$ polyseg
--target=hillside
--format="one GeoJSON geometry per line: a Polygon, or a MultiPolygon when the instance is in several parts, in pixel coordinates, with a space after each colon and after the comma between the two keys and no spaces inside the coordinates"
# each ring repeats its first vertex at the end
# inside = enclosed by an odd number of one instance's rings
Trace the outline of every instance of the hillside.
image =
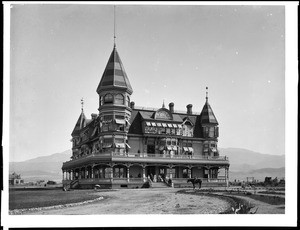
{"type": "Polygon", "coordinates": [[[230,171],[249,171],[264,168],[278,168],[285,167],[285,155],[273,155],[263,154],[248,150],[244,149],[236,148],[220,148],[220,155],[225,155],[229,157],[230,163],[230,171]]]}
{"type": "MultiPolygon", "coordinates": [[[[228,156],[230,161],[230,167],[229,172],[230,180],[246,180],[246,177],[252,176],[256,179],[263,180],[267,176],[282,178],[285,174],[285,159],[284,155],[280,156],[263,154],[244,149],[232,148],[220,148],[220,154],[228,156]]],[[[36,158],[21,162],[9,162],[9,173],[15,172],[21,175],[26,182],[40,180],[54,180],[58,181],[62,179],[62,173],[61,168],[63,162],[70,160],[71,154],[71,150],[68,150],[61,153],[57,153],[47,156],[38,157],[36,158]]]]}
{"type": "Polygon", "coordinates": [[[253,178],[260,181],[264,181],[265,177],[270,177],[275,178],[276,176],[279,180],[280,179],[285,177],[285,167],[281,167],[283,168],[264,168],[255,170],[247,171],[240,171],[236,172],[234,171],[230,171],[229,174],[230,181],[238,180],[242,181],[246,181],[247,179],[247,177],[255,177],[253,178]]]}
{"type": "Polygon", "coordinates": [[[61,153],[57,153],[47,156],[43,156],[21,162],[9,162],[9,173],[15,172],[21,175],[26,182],[40,180],[53,180],[57,181],[62,179],[62,173],[61,168],[63,162],[70,160],[71,150],[68,150],[61,153]]]}

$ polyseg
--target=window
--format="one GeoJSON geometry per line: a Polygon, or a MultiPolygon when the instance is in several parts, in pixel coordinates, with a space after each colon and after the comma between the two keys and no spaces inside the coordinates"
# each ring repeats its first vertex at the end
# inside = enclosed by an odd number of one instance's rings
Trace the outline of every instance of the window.
{"type": "Polygon", "coordinates": [[[215,127],[215,137],[219,137],[219,127],[215,127]]]}
{"type": "Polygon", "coordinates": [[[218,169],[211,169],[211,178],[217,178],[218,176],[218,169]]]}
{"type": "Polygon", "coordinates": [[[118,119],[124,120],[125,119],[124,115],[115,115],[115,118],[118,119]]]}
{"type": "Polygon", "coordinates": [[[105,138],[103,142],[103,143],[108,144],[112,144],[113,143],[113,139],[111,138],[105,138]]]}
{"type": "Polygon", "coordinates": [[[109,125],[106,124],[102,126],[102,131],[104,132],[109,130],[109,125]]]}
{"type": "Polygon", "coordinates": [[[192,137],[193,135],[193,127],[192,125],[188,120],[183,126],[182,132],[183,136],[187,136],[192,137]]]}
{"type": "Polygon", "coordinates": [[[126,104],[129,108],[130,106],[130,99],[128,95],[126,98],[126,104]]]}
{"type": "Polygon", "coordinates": [[[145,126],[145,133],[150,133],[150,128],[152,127],[145,126]]]}
{"type": "Polygon", "coordinates": [[[166,128],[166,134],[170,134],[170,128],[166,128]]]}
{"type": "Polygon", "coordinates": [[[209,136],[210,138],[214,137],[215,131],[214,127],[210,127],[209,130],[209,136]]]}
{"type": "Polygon", "coordinates": [[[114,178],[125,178],[125,172],[124,168],[120,167],[115,167],[114,170],[114,176],[113,174],[114,178]]]}
{"type": "Polygon", "coordinates": [[[124,103],[124,96],[120,94],[117,94],[115,97],[115,104],[118,104],[123,105],[124,103]]]}
{"type": "Polygon", "coordinates": [[[166,133],[166,129],[164,128],[159,128],[159,129],[161,133],[161,134],[165,134],[166,133]]]}
{"type": "Polygon", "coordinates": [[[182,173],[182,177],[185,178],[189,177],[188,176],[188,170],[187,169],[183,169],[182,173]]]}
{"type": "Polygon", "coordinates": [[[105,168],[105,174],[104,178],[110,178],[111,176],[110,172],[111,174],[111,168],[105,168]]]}
{"type": "Polygon", "coordinates": [[[113,96],[110,94],[106,94],[104,97],[104,104],[112,104],[113,102],[113,96]]]}
{"type": "Polygon", "coordinates": [[[103,121],[107,123],[108,123],[112,122],[113,118],[113,116],[111,115],[104,115],[103,117],[103,121]]]}
{"type": "Polygon", "coordinates": [[[104,105],[103,104],[103,96],[101,96],[100,99],[100,106],[104,105]]]}
{"type": "Polygon", "coordinates": [[[172,128],[171,131],[171,135],[176,135],[176,131],[175,128],[172,128]]]}
{"type": "Polygon", "coordinates": [[[104,178],[105,176],[103,168],[100,168],[99,171],[99,178],[104,178]]]}

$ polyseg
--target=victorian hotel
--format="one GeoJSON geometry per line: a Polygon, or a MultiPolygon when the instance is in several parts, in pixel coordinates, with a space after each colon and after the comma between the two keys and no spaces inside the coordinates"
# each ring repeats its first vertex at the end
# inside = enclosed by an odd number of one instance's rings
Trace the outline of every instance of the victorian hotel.
{"type": "Polygon", "coordinates": [[[84,113],[83,108],[72,133],[72,155],[70,161],[64,162],[62,167],[63,177],[63,184],[72,188],[93,188],[96,184],[103,188],[141,188],[147,180],[151,186],[166,186],[183,187],[188,186],[187,179],[195,177],[203,179],[202,186],[228,186],[228,179],[229,159],[225,156],[220,156],[218,149],[218,143],[219,129],[217,120],[208,101],[208,96],[206,91],[206,100],[201,113],[194,113],[191,104],[187,104],[185,113],[174,110],[174,103],[169,103],[167,108],[164,103],[158,109],[138,107],[129,97],[134,93],[115,45],[113,49],[99,84],[96,90],[99,96],[99,114],[92,114],[90,119],[84,113]]]}

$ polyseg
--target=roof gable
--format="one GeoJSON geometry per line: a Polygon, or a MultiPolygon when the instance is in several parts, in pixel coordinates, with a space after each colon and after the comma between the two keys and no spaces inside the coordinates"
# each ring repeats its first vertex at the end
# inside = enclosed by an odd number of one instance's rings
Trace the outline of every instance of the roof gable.
{"type": "Polygon", "coordinates": [[[79,117],[73,130],[71,135],[74,135],[75,134],[84,127],[86,126],[87,122],[87,120],[83,111],[82,111],[79,117]]]}

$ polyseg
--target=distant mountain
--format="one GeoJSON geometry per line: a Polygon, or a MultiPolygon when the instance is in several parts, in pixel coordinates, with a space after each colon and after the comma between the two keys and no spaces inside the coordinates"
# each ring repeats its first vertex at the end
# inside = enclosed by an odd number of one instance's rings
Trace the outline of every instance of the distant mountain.
{"type": "Polygon", "coordinates": [[[43,180],[62,180],[62,173],[61,168],[63,162],[70,160],[71,154],[71,150],[68,150],[61,153],[57,153],[47,156],[43,156],[21,162],[9,162],[9,173],[15,172],[22,175],[21,176],[26,182],[30,181],[43,180]]]}
{"type": "Polygon", "coordinates": [[[248,150],[244,149],[236,148],[220,148],[220,155],[225,155],[229,157],[230,165],[230,171],[246,171],[258,169],[263,168],[278,168],[285,167],[285,155],[273,155],[263,154],[248,150]]]}
{"type": "MultiPolygon", "coordinates": [[[[256,179],[263,180],[267,176],[276,177],[284,177],[285,168],[285,156],[271,155],[263,154],[244,149],[234,148],[220,148],[220,155],[225,155],[229,157],[230,164],[229,173],[230,180],[246,180],[246,177],[252,176],[256,179]]],[[[15,172],[22,175],[21,176],[25,181],[48,180],[62,180],[62,173],[61,169],[63,162],[70,160],[72,153],[70,149],[61,153],[57,153],[47,156],[39,157],[21,162],[9,162],[9,173],[15,172]]]]}
{"type": "Polygon", "coordinates": [[[72,151],[71,150],[67,150],[61,153],[56,153],[51,155],[38,157],[36,158],[24,161],[24,162],[29,163],[33,163],[54,162],[60,162],[70,160],[71,155],[72,151]]]}
{"type": "Polygon", "coordinates": [[[242,181],[246,181],[247,179],[247,177],[254,177],[255,180],[264,181],[265,177],[270,177],[275,178],[276,176],[279,180],[280,179],[285,177],[285,167],[280,167],[282,168],[265,168],[249,171],[240,171],[236,172],[234,171],[230,171],[229,174],[230,181],[238,180],[242,181]]]}

